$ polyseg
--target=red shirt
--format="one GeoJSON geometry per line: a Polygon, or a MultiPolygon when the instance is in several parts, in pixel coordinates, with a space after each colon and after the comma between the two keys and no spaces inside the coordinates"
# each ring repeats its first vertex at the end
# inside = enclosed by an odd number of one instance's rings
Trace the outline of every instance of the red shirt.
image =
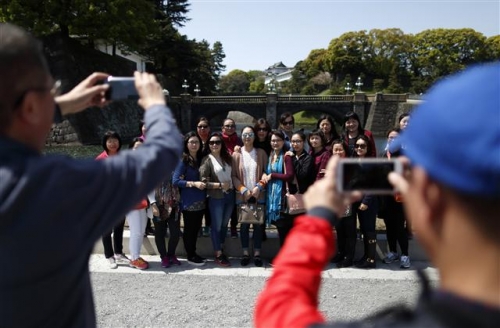
{"type": "Polygon", "coordinates": [[[241,140],[236,133],[234,133],[231,135],[230,136],[224,133],[222,133],[222,137],[228,151],[231,156],[234,151],[234,147],[237,146],[242,146],[243,144],[241,140]]]}
{"type": "Polygon", "coordinates": [[[330,223],[325,220],[307,215],[303,215],[296,219],[294,226],[286,240],[285,244],[275,260],[273,273],[259,296],[255,307],[254,320],[255,327],[305,327],[317,323],[326,322],[323,316],[318,310],[318,297],[322,271],[336,250],[334,237],[330,223]]]}

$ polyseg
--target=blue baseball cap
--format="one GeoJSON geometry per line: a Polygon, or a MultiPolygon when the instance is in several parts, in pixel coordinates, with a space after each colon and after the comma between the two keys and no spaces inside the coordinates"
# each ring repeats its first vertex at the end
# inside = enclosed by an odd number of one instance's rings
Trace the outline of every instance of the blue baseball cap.
{"type": "Polygon", "coordinates": [[[419,105],[413,112],[408,126],[390,146],[391,151],[396,150],[403,146],[403,153],[411,160],[412,164],[423,168],[433,180],[462,193],[492,198],[500,196],[500,61],[495,63],[472,67],[460,73],[444,79],[435,85],[426,96],[423,104],[419,105]]]}

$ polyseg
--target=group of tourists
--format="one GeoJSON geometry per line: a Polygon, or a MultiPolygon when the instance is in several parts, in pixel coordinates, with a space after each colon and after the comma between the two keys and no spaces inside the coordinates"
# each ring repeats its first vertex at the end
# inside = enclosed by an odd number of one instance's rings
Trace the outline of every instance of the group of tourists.
{"type": "MultiPolygon", "coordinates": [[[[275,225],[281,247],[299,214],[290,214],[286,207],[285,194],[303,194],[314,182],[323,178],[326,166],[331,156],[366,158],[378,156],[372,132],[362,128],[362,124],[356,112],[348,112],[341,123],[341,134],[337,132],[334,119],[329,115],[323,115],[318,119],[315,129],[306,135],[304,129],[296,127],[292,113],[281,114],[278,129],[272,130],[266,119],[260,118],[252,125],[245,125],[238,136],[233,118],[225,118],[220,132],[212,131],[208,118],[200,117],[196,125],[196,130],[185,133],[183,155],[171,178],[163,182],[140,204],[126,216],[130,230],[130,259],[123,254],[122,245],[123,219],[114,229],[114,251],[110,233],[103,236],[104,253],[112,268],[117,268],[118,263],[128,264],[134,268],[146,269],[150,266],[140,255],[140,248],[149,218],[153,219],[155,240],[161,259],[161,266],[167,268],[180,263],[175,254],[177,245],[182,235],[189,265],[203,266],[207,260],[196,252],[197,238],[202,235],[210,236],[216,264],[225,267],[232,265],[223,249],[229,225],[231,237],[238,238],[238,205],[252,203],[265,206],[265,221],[261,224],[241,223],[239,233],[242,249],[240,264],[245,267],[251,263],[259,267],[263,265],[261,255],[262,243],[267,239],[266,226],[275,225]],[[170,232],[168,250],[165,241],[167,226],[170,232]],[[181,234],[180,223],[183,217],[183,230],[181,234]],[[250,238],[250,225],[253,232],[250,238]],[[254,243],[250,249],[250,240],[254,243]]],[[[355,265],[360,268],[375,268],[376,240],[376,218],[381,216],[385,220],[389,250],[383,261],[388,264],[399,260],[402,268],[410,268],[410,261],[408,251],[408,228],[401,201],[392,196],[381,197],[367,194],[348,208],[336,227],[338,246],[338,251],[331,261],[341,268],[355,265]],[[360,234],[364,247],[364,255],[358,259],[354,259],[358,221],[360,234]],[[397,242],[401,249],[401,256],[397,250],[397,242]]],[[[121,139],[117,133],[110,131],[103,136],[103,150],[98,159],[116,154],[121,147],[121,139]]],[[[399,152],[389,152],[388,146],[408,124],[409,114],[403,114],[398,118],[399,126],[388,131],[386,148],[379,156],[388,158],[399,156],[399,152]]],[[[146,127],[142,124],[142,135],[132,141],[130,148],[135,149],[144,141],[146,127]]]]}

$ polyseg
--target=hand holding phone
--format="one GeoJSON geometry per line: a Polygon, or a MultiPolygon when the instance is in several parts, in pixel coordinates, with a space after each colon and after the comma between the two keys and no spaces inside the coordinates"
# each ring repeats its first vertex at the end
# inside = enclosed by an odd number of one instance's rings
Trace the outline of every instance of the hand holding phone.
{"type": "Polygon", "coordinates": [[[338,180],[337,189],[340,192],[346,192],[359,191],[363,193],[379,195],[390,194],[394,194],[396,190],[388,180],[388,176],[390,172],[395,172],[401,174],[402,170],[402,166],[400,161],[396,159],[384,159],[368,158],[364,159],[358,158],[352,158],[350,159],[343,159],[339,161],[336,175],[338,180]]]}

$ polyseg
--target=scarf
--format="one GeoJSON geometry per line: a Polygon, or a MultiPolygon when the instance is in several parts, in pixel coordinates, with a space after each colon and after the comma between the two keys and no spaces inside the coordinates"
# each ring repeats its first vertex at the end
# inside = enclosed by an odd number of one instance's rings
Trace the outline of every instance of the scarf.
{"type": "MultiPolygon", "coordinates": [[[[282,197],[283,181],[277,179],[273,179],[269,181],[267,187],[266,210],[268,224],[276,221],[280,219],[282,197]]],[[[283,151],[281,151],[276,162],[271,163],[271,157],[266,168],[266,174],[275,173],[283,173],[283,160],[284,158],[283,151]]]]}

